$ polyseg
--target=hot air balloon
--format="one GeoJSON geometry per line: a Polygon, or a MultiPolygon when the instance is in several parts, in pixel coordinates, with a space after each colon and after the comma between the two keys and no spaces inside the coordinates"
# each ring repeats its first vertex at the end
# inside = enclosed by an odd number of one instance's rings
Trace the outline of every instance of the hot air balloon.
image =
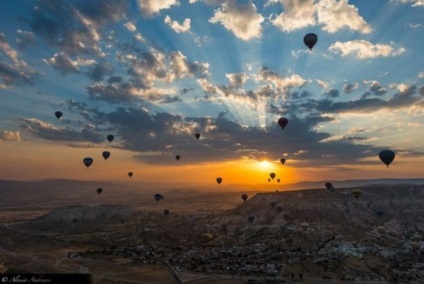
{"type": "Polygon", "coordinates": [[[331,190],[332,186],[332,183],[328,182],[327,183],[326,181],[325,186],[328,190],[331,190]]]}
{"type": "Polygon", "coordinates": [[[281,164],[283,164],[284,165],[286,161],[286,159],[285,158],[281,158],[280,160],[281,164]]]}
{"type": "Polygon", "coordinates": [[[248,215],[248,220],[250,223],[254,223],[253,222],[255,218],[255,217],[251,215],[249,217],[248,215]]]}
{"type": "Polygon", "coordinates": [[[59,119],[63,116],[63,113],[60,111],[56,111],[55,114],[56,118],[59,119]]]}
{"type": "Polygon", "coordinates": [[[362,195],[362,191],[359,189],[353,189],[351,192],[352,196],[357,199],[362,195]]]}
{"type": "Polygon", "coordinates": [[[84,164],[87,168],[91,166],[93,162],[93,159],[88,157],[87,157],[83,159],[83,162],[84,164]]]}
{"type": "Polygon", "coordinates": [[[270,204],[270,205],[273,209],[276,205],[276,202],[275,201],[271,201],[270,204]]]}
{"type": "Polygon", "coordinates": [[[277,179],[277,182],[280,183],[280,179],[277,179]]]}
{"type": "Polygon", "coordinates": [[[287,125],[288,123],[288,119],[283,117],[279,119],[278,122],[278,123],[283,130],[287,125]]]}
{"type": "Polygon", "coordinates": [[[377,207],[374,211],[376,212],[374,213],[378,216],[377,217],[381,218],[384,214],[384,209],[381,207],[377,207]]]}
{"type": "Polygon", "coordinates": [[[268,182],[272,181],[270,180],[272,179],[268,179],[268,182]]]}
{"type": "Polygon", "coordinates": [[[274,179],[276,175],[275,173],[270,173],[271,180],[272,179],[274,179]]]}
{"type": "Polygon", "coordinates": [[[106,161],[110,156],[111,155],[109,151],[104,151],[102,154],[103,157],[106,161]]]}
{"type": "Polygon", "coordinates": [[[131,178],[133,176],[133,172],[128,172],[128,176],[131,178]]]}
{"type": "Polygon", "coordinates": [[[179,156],[181,155],[176,155],[175,157],[177,161],[179,161],[181,157],[179,156]]]}
{"type": "Polygon", "coordinates": [[[114,135],[109,134],[108,136],[107,134],[107,139],[110,143],[111,142],[114,140],[114,135]]]}
{"type": "Polygon", "coordinates": [[[220,184],[221,184],[222,180],[222,179],[223,178],[220,177],[216,178],[217,183],[220,184]]]}
{"type": "Polygon", "coordinates": [[[305,222],[304,222],[302,223],[301,224],[301,228],[305,231],[309,228],[309,224],[305,222]]]}
{"type": "Polygon", "coordinates": [[[164,215],[169,215],[170,211],[168,209],[164,209],[163,213],[164,211],[164,215]]]}
{"type": "Polygon", "coordinates": [[[242,194],[241,197],[244,202],[246,202],[247,198],[248,200],[248,195],[246,194],[242,194]]]}
{"type": "Polygon", "coordinates": [[[312,50],[312,49],[316,43],[317,43],[318,39],[317,35],[313,33],[309,33],[305,35],[303,41],[304,39],[304,44],[310,49],[308,50],[312,50]]]}
{"type": "Polygon", "coordinates": [[[393,151],[389,150],[383,150],[379,152],[379,157],[382,162],[389,167],[389,166],[394,159],[395,157],[395,153],[393,151]]]}
{"type": "Polygon", "coordinates": [[[102,188],[97,188],[97,193],[100,194],[102,193],[102,188]]]}
{"type": "Polygon", "coordinates": [[[154,199],[158,202],[163,199],[163,196],[160,194],[155,194],[154,197],[154,199]]]}
{"type": "Polygon", "coordinates": [[[197,140],[200,138],[200,134],[198,133],[196,133],[195,136],[197,140]]]}
{"type": "Polygon", "coordinates": [[[383,226],[377,226],[377,232],[380,234],[384,234],[385,232],[385,227],[383,226]]]}
{"type": "Polygon", "coordinates": [[[277,209],[279,213],[281,213],[283,209],[284,208],[280,205],[276,207],[278,208],[277,209]]]}

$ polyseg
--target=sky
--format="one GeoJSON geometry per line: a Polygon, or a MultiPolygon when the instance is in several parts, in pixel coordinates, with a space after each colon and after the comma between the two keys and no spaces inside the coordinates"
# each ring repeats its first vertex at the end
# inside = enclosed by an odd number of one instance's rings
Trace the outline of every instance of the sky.
{"type": "Polygon", "coordinates": [[[282,184],[310,180],[332,180],[392,177],[396,178],[423,177],[424,155],[424,40],[424,0],[349,1],[345,0],[267,0],[257,1],[235,0],[95,0],[91,1],[18,0],[0,2],[0,174],[0,178],[20,180],[55,178],[128,181],[128,171],[134,172],[134,181],[216,185],[216,177],[223,177],[222,187],[233,184],[275,184],[277,177],[282,184]],[[391,148],[397,155],[388,169],[378,158],[378,152],[391,148]],[[311,51],[302,42],[307,33],[315,33],[319,40],[311,51]],[[290,121],[284,130],[276,122],[283,116],[290,121]],[[85,157],[93,157],[94,163],[87,169],[82,162],[85,157]],[[106,140],[108,133],[116,136],[112,143],[106,140]],[[110,151],[111,156],[105,161],[102,151],[110,151]],[[276,173],[276,179],[268,182],[270,172],[276,173]],[[55,116],[56,110],[64,114],[59,120],[55,116]],[[195,133],[201,133],[200,140],[195,138],[195,133]]]}

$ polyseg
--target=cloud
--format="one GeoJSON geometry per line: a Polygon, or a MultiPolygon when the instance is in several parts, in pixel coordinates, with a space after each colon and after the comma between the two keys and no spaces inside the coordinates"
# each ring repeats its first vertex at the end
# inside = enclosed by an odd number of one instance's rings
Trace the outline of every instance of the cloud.
{"type": "Polygon", "coordinates": [[[316,83],[321,87],[325,89],[329,88],[330,84],[329,86],[329,83],[322,80],[316,79],[316,83]]]}
{"type": "Polygon", "coordinates": [[[66,75],[68,73],[75,73],[79,74],[80,70],[79,66],[85,66],[95,64],[95,60],[91,59],[87,59],[77,58],[76,60],[72,60],[66,53],[60,52],[62,53],[57,53],[52,57],[48,59],[43,59],[43,62],[51,66],[59,71],[62,75],[66,75]]]}
{"type": "Polygon", "coordinates": [[[348,28],[366,34],[370,33],[371,29],[364,19],[359,15],[358,10],[354,5],[349,5],[347,0],[323,0],[319,1],[309,0],[280,0],[280,2],[284,8],[284,12],[272,18],[270,22],[284,32],[290,32],[310,26],[321,25],[323,30],[330,33],[334,33],[344,28],[348,28]]]}
{"type": "Polygon", "coordinates": [[[330,46],[329,51],[337,54],[341,54],[341,56],[346,56],[354,54],[357,59],[366,59],[371,58],[382,57],[397,56],[405,52],[405,48],[401,47],[397,49],[389,45],[381,44],[373,44],[367,41],[363,40],[353,40],[355,41],[340,42],[338,41],[330,46]]]}
{"type": "Polygon", "coordinates": [[[340,93],[338,89],[331,88],[328,92],[324,93],[325,96],[329,98],[338,98],[340,95],[340,93]]]}
{"type": "Polygon", "coordinates": [[[185,19],[182,24],[178,23],[177,21],[173,20],[167,15],[164,20],[165,23],[169,26],[177,33],[185,33],[190,32],[190,26],[191,20],[188,18],[185,19]]]}
{"type": "Polygon", "coordinates": [[[318,162],[322,165],[335,165],[344,161],[357,161],[364,157],[368,157],[376,154],[372,146],[356,144],[361,141],[361,137],[347,137],[338,141],[330,141],[324,144],[322,140],[331,137],[328,133],[318,132],[316,126],[334,119],[314,114],[304,118],[296,117],[296,109],[285,114],[289,117],[289,126],[284,131],[284,136],[280,127],[275,122],[265,128],[250,127],[244,126],[228,117],[228,113],[220,113],[216,118],[196,117],[185,117],[181,115],[165,113],[150,113],[147,109],[131,107],[118,107],[114,111],[107,113],[97,111],[93,112],[93,119],[115,127],[114,132],[121,137],[122,147],[138,153],[133,156],[148,163],[167,165],[172,158],[177,154],[181,155],[187,163],[197,163],[207,161],[214,162],[241,159],[256,159],[280,157],[283,152],[288,154],[288,158],[298,160],[300,166],[314,165],[318,162]],[[193,137],[196,132],[202,133],[199,141],[193,137]]]}
{"type": "Polygon", "coordinates": [[[161,10],[165,10],[170,8],[172,6],[176,6],[180,5],[179,1],[177,0],[163,0],[159,1],[155,0],[137,0],[138,6],[143,16],[150,17],[156,14],[160,13],[161,10]]]}
{"type": "Polygon", "coordinates": [[[0,62],[0,78],[3,80],[4,84],[1,84],[8,86],[12,84],[16,84],[22,82],[30,84],[34,84],[35,79],[39,77],[40,73],[37,72],[27,65],[25,61],[21,60],[13,65],[5,62],[0,62]]]}
{"type": "Polygon", "coordinates": [[[132,22],[128,22],[124,24],[124,28],[125,26],[129,31],[134,32],[136,31],[136,27],[132,22]]]}
{"type": "Polygon", "coordinates": [[[370,84],[369,91],[365,92],[362,96],[362,98],[366,98],[372,96],[381,96],[385,94],[386,94],[387,90],[377,81],[364,81],[364,84],[370,84]]]}
{"type": "Polygon", "coordinates": [[[415,29],[420,27],[423,25],[419,24],[416,24],[408,23],[408,26],[415,29]]]}
{"type": "Polygon", "coordinates": [[[80,132],[74,130],[69,128],[60,129],[50,124],[34,118],[30,118],[26,119],[18,119],[17,121],[20,127],[34,136],[37,137],[52,141],[83,142],[99,143],[104,141],[104,135],[98,133],[94,127],[90,125],[86,125],[82,128],[80,132]]]}
{"type": "Polygon", "coordinates": [[[91,66],[91,67],[86,73],[86,74],[91,80],[96,81],[101,81],[103,80],[105,76],[112,75],[114,69],[108,62],[104,61],[102,61],[91,66]]]}
{"type": "Polygon", "coordinates": [[[215,11],[213,17],[209,19],[209,22],[214,23],[218,23],[222,24],[225,28],[229,30],[237,37],[245,41],[247,41],[256,38],[260,38],[262,34],[262,27],[261,25],[264,20],[264,18],[261,14],[257,12],[256,6],[251,2],[244,4],[239,4],[235,1],[228,1],[220,5],[222,6],[215,11]]]}
{"type": "Polygon", "coordinates": [[[351,92],[359,87],[359,84],[355,82],[356,83],[348,83],[344,84],[343,89],[344,92],[348,94],[348,93],[352,93],[351,92]]]}
{"type": "Polygon", "coordinates": [[[268,82],[273,84],[277,92],[282,92],[280,93],[286,94],[294,87],[300,87],[306,84],[307,80],[303,79],[300,75],[296,74],[292,74],[291,76],[283,76],[271,70],[267,67],[261,67],[259,73],[258,79],[268,82]]]}
{"type": "Polygon", "coordinates": [[[5,34],[4,33],[0,33],[0,51],[7,55],[14,63],[17,63],[18,61],[18,52],[11,47],[7,40],[7,38],[5,34]]]}
{"type": "Polygon", "coordinates": [[[20,36],[16,38],[16,43],[19,47],[19,48],[23,49],[25,48],[32,43],[35,42],[35,37],[33,33],[29,31],[23,31],[19,29],[18,28],[17,32],[19,35],[20,36]]]}
{"type": "Polygon", "coordinates": [[[21,141],[21,135],[19,131],[0,131],[0,140],[11,141],[21,141]]]}
{"type": "Polygon", "coordinates": [[[32,32],[46,41],[50,45],[58,47],[61,51],[66,53],[71,56],[80,53],[103,56],[100,44],[102,33],[102,28],[110,24],[115,23],[124,18],[129,9],[129,5],[127,1],[123,0],[104,0],[82,1],[78,2],[74,5],[62,0],[50,1],[38,1],[36,6],[33,10],[32,16],[29,22],[32,32]]]}
{"type": "Polygon", "coordinates": [[[421,73],[418,73],[417,77],[418,75],[418,79],[419,77],[420,79],[424,78],[424,72],[419,72],[421,73]]]}
{"type": "Polygon", "coordinates": [[[411,3],[412,5],[410,6],[415,7],[424,7],[424,0],[390,0],[390,2],[393,2],[397,4],[406,4],[411,3]]]}
{"type": "Polygon", "coordinates": [[[248,79],[248,75],[245,73],[226,73],[225,75],[229,81],[230,82],[230,86],[234,88],[241,88],[247,80],[248,79]]]}
{"type": "Polygon", "coordinates": [[[283,12],[271,20],[272,24],[280,29],[285,32],[290,32],[295,30],[304,28],[308,26],[316,25],[316,17],[314,16],[316,13],[316,5],[314,4],[314,0],[304,0],[300,1],[296,0],[279,0],[284,7],[284,12],[283,12]]]}
{"type": "Polygon", "coordinates": [[[369,98],[369,96],[363,97],[357,100],[342,102],[333,102],[327,99],[321,100],[310,100],[295,107],[303,108],[309,111],[316,111],[324,113],[369,113],[384,109],[398,109],[410,107],[415,105],[421,108],[424,106],[424,98],[417,96],[420,90],[415,86],[413,85],[402,91],[395,93],[389,99],[373,98],[369,98]]]}

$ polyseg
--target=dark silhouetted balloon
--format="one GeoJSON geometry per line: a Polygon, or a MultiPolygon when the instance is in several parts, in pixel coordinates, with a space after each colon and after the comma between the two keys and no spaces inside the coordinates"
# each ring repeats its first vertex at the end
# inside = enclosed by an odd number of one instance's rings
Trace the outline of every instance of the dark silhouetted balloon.
{"type": "Polygon", "coordinates": [[[248,200],[248,195],[246,194],[242,194],[241,197],[244,202],[246,202],[247,198],[248,200]]]}
{"type": "Polygon", "coordinates": [[[110,156],[111,155],[109,151],[104,151],[102,154],[103,157],[106,161],[110,156]]]}
{"type": "Polygon", "coordinates": [[[63,116],[63,113],[60,111],[56,111],[55,114],[56,118],[59,119],[63,116]]]}
{"type": "Polygon", "coordinates": [[[248,215],[248,220],[250,223],[254,223],[253,222],[255,219],[255,217],[251,215],[249,217],[248,215]]]}
{"type": "Polygon", "coordinates": [[[84,165],[88,168],[89,167],[93,164],[93,159],[88,157],[84,158],[83,161],[84,165]]]}
{"type": "Polygon", "coordinates": [[[270,180],[272,179],[268,179],[268,182],[272,181],[270,180]]]}
{"type": "Polygon", "coordinates": [[[280,183],[280,179],[277,179],[277,182],[280,183]]]}
{"type": "Polygon", "coordinates": [[[270,204],[270,205],[273,209],[276,205],[276,202],[275,201],[271,201],[270,204]]]}
{"type": "Polygon", "coordinates": [[[197,140],[200,138],[200,134],[198,133],[196,133],[195,136],[197,140]]]}
{"type": "Polygon", "coordinates": [[[181,157],[179,156],[181,155],[176,155],[175,157],[177,161],[179,161],[181,157]]]}
{"type": "Polygon", "coordinates": [[[312,49],[316,43],[317,43],[318,39],[317,35],[313,33],[309,33],[305,35],[303,41],[304,39],[304,44],[310,49],[308,50],[312,50],[312,49]]]}
{"type": "Polygon", "coordinates": [[[133,172],[128,172],[128,176],[131,178],[133,176],[133,172]]]}
{"type": "Polygon", "coordinates": [[[283,130],[287,125],[288,123],[288,119],[283,117],[279,119],[278,122],[278,123],[283,130]]]}
{"type": "Polygon", "coordinates": [[[163,213],[164,211],[164,215],[169,215],[170,211],[168,209],[164,209],[163,213]]]}
{"type": "Polygon", "coordinates": [[[382,150],[381,152],[380,150],[379,156],[380,160],[386,165],[387,165],[388,168],[390,164],[391,164],[395,157],[395,153],[393,151],[389,150],[382,150]]]}
{"type": "Polygon", "coordinates": [[[217,183],[220,184],[221,184],[222,180],[222,179],[223,178],[220,177],[216,178],[217,183]]]}
{"type": "Polygon", "coordinates": [[[111,142],[114,140],[114,135],[109,134],[108,136],[107,134],[107,139],[110,143],[111,142]]]}
{"type": "Polygon", "coordinates": [[[283,164],[284,165],[286,161],[286,159],[285,158],[281,158],[280,160],[281,164],[283,164]]]}
{"type": "Polygon", "coordinates": [[[154,199],[158,202],[163,199],[163,195],[159,194],[155,194],[154,197],[154,199]]]}
{"type": "Polygon", "coordinates": [[[326,181],[325,186],[329,191],[331,189],[332,185],[332,183],[328,182],[327,183],[326,181]]]}
{"type": "Polygon", "coordinates": [[[102,193],[102,188],[97,188],[97,193],[100,194],[102,193]]]}
{"type": "Polygon", "coordinates": [[[351,192],[352,196],[357,199],[362,195],[362,191],[359,189],[353,189],[351,192]]]}
{"type": "Polygon", "coordinates": [[[271,180],[272,179],[274,179],[276,175],[275,173],[270,173],[271,180]]]}
{"type": "Polygon", "coordinates": [[[280,205],[276,207],[278,208],[277,209],[279,213],[281,213],[283,209],[284,208],[280,205]]]}

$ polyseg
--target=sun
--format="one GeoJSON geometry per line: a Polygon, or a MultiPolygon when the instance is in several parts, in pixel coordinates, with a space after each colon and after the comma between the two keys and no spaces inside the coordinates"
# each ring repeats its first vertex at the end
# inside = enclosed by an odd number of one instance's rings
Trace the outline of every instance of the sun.
{"type": "Polygon", "coordinates": [[[262,170],[269,170],[273,168],[273,164],[266,160],[265,160],[258,162],[258,168],[262,170]]]}

